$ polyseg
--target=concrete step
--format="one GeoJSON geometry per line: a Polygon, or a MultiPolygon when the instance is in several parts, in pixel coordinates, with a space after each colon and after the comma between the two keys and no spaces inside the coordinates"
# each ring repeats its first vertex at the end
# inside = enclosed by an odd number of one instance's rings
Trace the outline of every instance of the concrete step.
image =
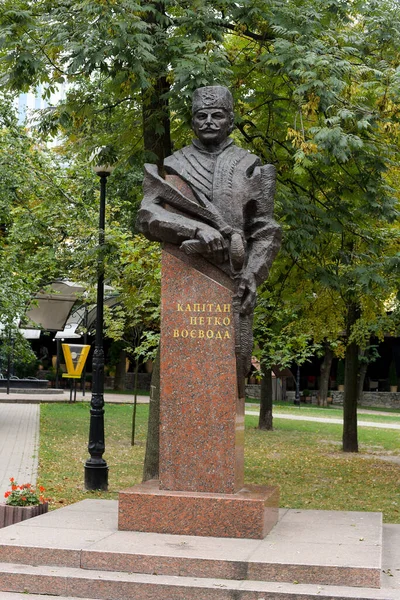
{"type": "Polygon", "coordinates": [[[284,582],[296,581],[306,584],[313,584],[379,587],[382,563],[382,518],[380,513],[281,510],[279,521],[272,531],[262,540],[202,537],[123,531],[117,529],[118,502],[103,500],[85,500],[78,503],[0,530],[0,561],[35,565],[57,566],[175,576],[284,582]]]}
{"type": "Polygon", "coordinates": [[[85,500],[78,503],[0,530],[0,600],[21,600],[1,594],[23,593],[23,599],[56,596],[61,600],[69,598],[83,598],[111,600],[227,600],[305,600],[309,598],[375,600],[400,600],[400,525],[382,525],[381,513],[325,511],[281,510],[279,522],[264,540],[214,538],[120,531],[117,527],[118,502],[108,500],[85,500]]]}
{"type": "Polygon", "coordinates": [[[324,586],[287,583],[244,581],[235,581],[223,579],[179,577],[160,575],[134,574],[94,570],[86,570],[64,567],[33,566],[0,562],[0,588],[13,592],[23,593],[25,599],[27,594],[53,596],[102,600],[234,600],[305,600],[317,598],[321,600],[400,600],[399,590],[379,590],[371,588],[356,588],[340,586],[324,586]]]}

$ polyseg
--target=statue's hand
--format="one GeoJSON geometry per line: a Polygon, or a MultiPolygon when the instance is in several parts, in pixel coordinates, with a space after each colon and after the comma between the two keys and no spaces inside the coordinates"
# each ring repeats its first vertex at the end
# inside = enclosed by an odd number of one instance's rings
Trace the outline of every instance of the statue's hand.
{"type": "Polygon", "coordinates": [[[229,250],[229,246],[227,240],[215,229],[206,225],[202,225],[196,232],[196,239],[200,240],[205,247],[207,255],[211,255],[213,259],[216,263],[222,263],[228,260],[229,250]]]}
{"type": "Polygon", "coordinates": [[[256,282],[255,277],[253,273],[244,273],[238,280],[236,293],[236,297],[241,300],[241,307],[240,312],[243,314],[251,314],[254,308],[256,301],[256,282]]]}

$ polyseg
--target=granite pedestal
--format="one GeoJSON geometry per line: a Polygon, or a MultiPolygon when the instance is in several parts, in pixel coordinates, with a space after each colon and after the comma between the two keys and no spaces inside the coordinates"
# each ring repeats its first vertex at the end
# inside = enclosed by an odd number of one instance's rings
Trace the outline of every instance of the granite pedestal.
{"type": "Polygon", "coordinates": [[[273,486],[247,486],[244,482],[244,398],[239,396],[236,363],[237,341],[233,305],[233,284],[230,278],[200,257],[187,257],[174,246],[169,245],[163,250],[162,265],[162,299],[160,411],[160,458],[159,481],[154,481],[119,492],[119,529],[206,536],[263,538],[278,520],[279,490],[273,486]]]}

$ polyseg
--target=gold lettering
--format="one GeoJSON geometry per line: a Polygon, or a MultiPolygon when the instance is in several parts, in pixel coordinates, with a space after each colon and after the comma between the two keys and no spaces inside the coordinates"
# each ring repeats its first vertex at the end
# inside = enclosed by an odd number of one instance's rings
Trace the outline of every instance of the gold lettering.
{"type": "MultiPolygon", "coordinates": [[[[211,316],[201,316],[189,315],[189,325],[195,328],[181,329],[173,329],[173,338],[210,339],[231,339],[230,332],[219,329],[223,327],[227,327],[231,325],[231,317],[215,315],[211,316]],[[196,329],[200,326],[208,326],[210,329],[196,329]]],[[[231,312],[231,304],[207,303],[183,303],[177,302],[177,312],[202,312],[227,313],[231,312]]]]}
{"type": "Polygon", "coordinates": [[[219,313],[224,312],[226,313],[231,312],[231,304],[226,304],[220,305],[222,304],[206,303],[193,303],[192,306],[189,302],[185,305],[182,303],[177,303],[177,312],[215,312],[219,313]]]}
{"type": "MultiPolygon", "coordinates": [[[[223,331],[219,330],[215,331],[211,329],[205,331],[201,329],[190,329],[192,330],[184,329],[180,330],[175,328],[173,331],[173,337],[178,338],[180,337],[185,339],[189,337],[193,339],[231,339],[229,331],[223,331]]],[[[191,317],[191,320],[196,320],[196,317],[191,317]]]]}

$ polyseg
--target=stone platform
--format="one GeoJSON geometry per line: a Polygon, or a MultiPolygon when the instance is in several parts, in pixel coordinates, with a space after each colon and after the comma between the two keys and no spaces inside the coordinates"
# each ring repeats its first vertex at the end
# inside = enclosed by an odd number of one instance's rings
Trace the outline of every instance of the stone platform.
{"type": "Polygon", "coordinates": [[[151,480],[119,492],[119,512],[118,529],[124,531],[131,531],[161,533],[180,535],[222,537],[262,539],[268,534],[278,520],[279,490],[278,486],[264,486],[250,485],[235,494],[226,494],[161,490],[157,480],[151,480]]]}
{"type": "Polygon", "coordinates": [[[400,526],[389,526],[383,568],[381,590],[382,550],[382,522],[380,513],[288,510],[281,509],[278,523],[264,540],[200,537],[121,531],[117,529],[118,502],[105,500],[87,500],[0,530],[0,593],[8,591],[110,600],[237,600],[305,600],[309,598],[375,600],[400,600],[399,573],[400,526]]]}

